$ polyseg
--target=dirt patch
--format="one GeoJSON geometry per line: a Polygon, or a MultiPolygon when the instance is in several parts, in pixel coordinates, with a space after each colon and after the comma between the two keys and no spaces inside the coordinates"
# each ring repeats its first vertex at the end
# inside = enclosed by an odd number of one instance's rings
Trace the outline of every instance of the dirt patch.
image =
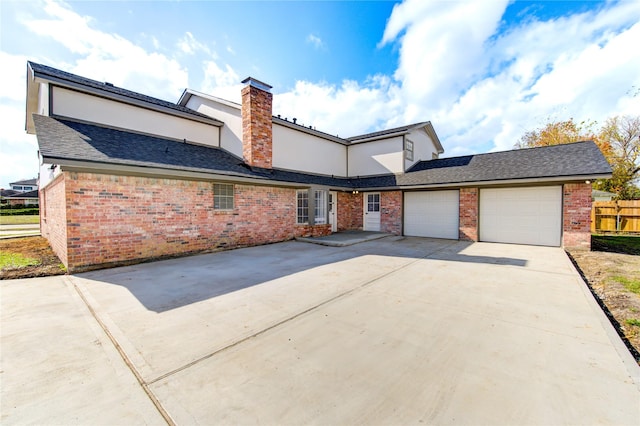
{"type": "Polygon", "coordinates": [[[640,294],[632,292],[629,288],[634,288],[632,284],[640,281],[640,256],[635,255],[597,251],[585,252],[577,251],[569,253],[585,277],[589,286],[617,330],[631,351],[636,360],[640,364],[640,294]]]}
{"type": "Polygon", "coordinates": [[[15,268],[9,267],[3,267],[0,271],[0,279],[6,279],[27,278],[57,275],[61,275],[66,273],[66,269],[59,259],[52,250],[46,239],[38,236],[31,237],[4,239],[0,240],[0,252],[7,252],[20,254],[28,258],[39,259],[39,264],[34,266],[28,266],[15,268]]]}

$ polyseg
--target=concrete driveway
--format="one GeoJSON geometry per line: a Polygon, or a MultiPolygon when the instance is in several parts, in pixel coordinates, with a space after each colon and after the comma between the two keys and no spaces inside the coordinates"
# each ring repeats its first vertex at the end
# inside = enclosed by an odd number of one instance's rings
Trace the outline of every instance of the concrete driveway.
{"type": "Polygon", "coordinates": [[[640,417],[640,370],[602,313],[563,250],[555,248],[390,237],[347,247],[328,247],[300,242],[290,242],[62,277],[2,282],[2,423],[187,424],[410,424],[637,424],[640,417]]]}

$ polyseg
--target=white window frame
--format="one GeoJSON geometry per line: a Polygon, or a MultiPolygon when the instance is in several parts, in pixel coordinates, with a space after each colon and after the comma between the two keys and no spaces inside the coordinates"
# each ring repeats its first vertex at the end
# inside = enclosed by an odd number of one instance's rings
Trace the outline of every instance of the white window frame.
{"type": "Polygon", "coordinates": [[[233,184],[221,183],[213,183],[214,210],[226,211],[230,211],[234,210],[235,204],[235,187],[233,184]],[[229,189],[231,190],[231,194],[228,193],[229,189]],[[229,203],[231,204],[229,207],[229,203]]]}
{"type": "Polygon", "coordinates": [[[315,203],[314,210],[314,222],[316,225],[323,224],[327,224],[328,214],[328,210],[327,205],[328,194],[326,190],[316,190],[314,194],[314,199],[315,203]]]}
{"type": "Polygon", "coordinates": [[[407,139],[405,142],[405,156],[406,160],[413,161],[414,157],[414,143],[410,140],[407,139]]]}
{"type": "Polygon", "coordinates": [[[296,190],[296,223],[300,225],[305,225],[309,223],[309,190],[296,190]]]}

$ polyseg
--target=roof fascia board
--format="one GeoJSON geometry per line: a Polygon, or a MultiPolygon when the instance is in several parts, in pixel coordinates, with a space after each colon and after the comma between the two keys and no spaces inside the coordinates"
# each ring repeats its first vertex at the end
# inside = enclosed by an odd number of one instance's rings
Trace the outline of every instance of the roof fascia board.
{"type": "Polygon", "coordinates": [[[354,145],[362,143],[370,142],[379,140],[388,139],[395,137],[402,136],[406,135],[410,133],[410,129],[406,129],[408,130],[399,131],[397,132],[380,135],[375,136],[364,139],[359,140],[352,140],[349,145],[354,145]]]}
{"type": "Polygon", "coordinates": [[[240,110],[242,105],[228,100],[211,95],[191,89],[186,88],[178,101],[178,105],[186,107],[186,105],[192,96],[198,97],[218,103],[236,109],[240,110]]]}
{"type": "Polygon", "coordinates": [[[554,177],[517,179],[484,181],[466,182],[456,182],[437,184],[399,185],[395,186],[356,188],[362,192],[366,192],[386,190],[411,190],[449,188],[476,187],[513,186],[521,186],[535,184],[568,183],[583,182],[587,180],[593,180],[606,178],[610,178],[612,174],[597,174],[595,175],[578,175],[554,177]]]}
{"type": "Polygon", "coordinates": [[[281,125],[288,128],[315,136],[327,140],[341,144],[346,146],[350,145],[349,141],[340,138],[326,133],[302,126],[274,116],[272,117],[272,121],[274,124],[281,125]]]}
{"type": "MultiPolygon", "coordinates": [[[[55,164],[60,166],[62,171],[110,174],[176,179],[208,181],[218,181],[242,183],[253,185],[304,189],[322,185],[281,181],[250,177],[240,176],[233,173],[216,172],[202,172],[177,169],[169,169],[154,167],[123,165],[118,164],[96,163],[76,160],[62,159],[47,156],[43,156],[43,162],[47,164],[55,164]]],[[[328,188],[331,186],[322,186],[328,188]]]]}
{"type": "Polygon", "coordinates": [[[30,63],[27,63],[26,107],[25,110],[25,131],[29,134],[35,134],[35,126],[31,117],[33,113],[37,113],[38,100],[39,84],[41,82],[36,79],[34,71],[30,63]]]}
{"type": "Polygon", "coordinates": [[[425,130],[435,144],[439,154],[441,154],[445,152],[445,151],[435,131],[431,122],[430,121],[424,126],[425,130]]]}
{"type": "Polygon", "coordinates": [[[204,123],[220,127],[225,124],[221,121],[211,118],[207,118],[193,115],[161,106],[148,103],[140,100],[90,87],[53,76],[47,75],[40,75],[35,71],[35,80],[39,81],[52,83],[56,86],[69,89],[107,99],[116,101],[138,107],[175,116],[193,121],[204,123]]]}

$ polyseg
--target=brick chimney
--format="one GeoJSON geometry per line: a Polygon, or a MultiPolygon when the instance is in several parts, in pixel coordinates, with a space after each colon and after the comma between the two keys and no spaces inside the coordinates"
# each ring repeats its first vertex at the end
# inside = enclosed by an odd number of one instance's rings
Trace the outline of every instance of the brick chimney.
{"type": "Polygon", "coordinates": [[[271,86],[257,80],[250,76],[241,82],[246,86],[241,90],[242,100],[242,132],[243,158],[249,166],[270,169],[272,168],[272,95],[270,91],[271,86]]]}

